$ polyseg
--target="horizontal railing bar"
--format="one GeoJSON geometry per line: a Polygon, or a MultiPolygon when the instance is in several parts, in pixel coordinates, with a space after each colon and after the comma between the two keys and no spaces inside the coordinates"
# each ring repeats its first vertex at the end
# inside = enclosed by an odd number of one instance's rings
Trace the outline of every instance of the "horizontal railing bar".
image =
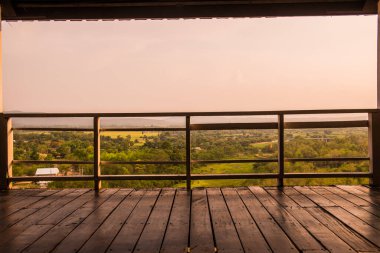
{"type": "Polygon", "coordinates": [[[285,173],[284,177],[287,178],[350,178],[348,177],[357,178],[367,178],[372,177],[372,173],[368,172],[328,172],[326,173],[285,173]]]}
{"type": "Polygon", "coordinates": [[[142,132],[142,131],[146,132],[151,131],[184,131],[187,129],[185,128],[160,128],[156,127],[158,128],[101,128],[100,131],[105,132],[114,132],[131,131],[137,131],[142,132]]]}
{"type": "Polygon", "coordinates": [[[12,182],[16,182],[31,181],[35,182],[42,181],[88,181],[93,180],[93,176],[92,175],[90,176],[29,176],[11,177],[8,179],[12,182]]]}
{"type": "Polygon", "coordinates": [[[99,179],[104,180],[186,180],[186,175],[184,174],[142,174],[140,175],[101,175],[100,174],[99,179]]]}
{"type": "Polygon", "coordinates": [[[158,165],[163,164],[170,164],[174,165],[179,164],[186,164],[186,162],[184,161],[101,161],[100,164],[103,165],[107,165],[128,164],[132,165],[145,164],[154,164],[158,165]]]}
{"type": "Polygon", "coordinates": [[[318,110],[295,110],[261,111],[238,111],[216,112],[166,112],[156,113],[152,112],[148,113],[4,113],[4,117],[15,117],[29,118],[40,117],[77,117],[159,117],[192,116],[250,116],[259,115],[298,114],[336,114],[359,113],[364,113],[379,112],[379,109],[320,109],[318,110]]]}
{"type": "MultiPolygon", "coordinates": [[[[278,178],[278,173],[249,173],[241,174],[235,173],[237,174],[192,174],[191,179],[194,180],[202,180],[223,179],[273,179],[278,178]]],[[[372,176],[372,173],[366,172],[356,172],[346,173],[333,172],[329,173],[285,173],[283,178],[344,178],[348,177],[359,178],[368,178],[372,176]]]]}
{"type": "MultiPolygon", "coordinates": [[[[264,163],[277,162],[277,159],[238,159],[236,160],[192,160],[191,163],[197,164],[216,164],[221,163],[226,164],[231,163],[264,163]]],[[[367,157],[345,157],[343,158],[286,158],[285,161],[288,162],[307,162],[330,161],[367,161],[371,158],[367,157]]],[[[78,164],[91,165],[94,163],[91,161],[81,161],[59,160],[13,160],[13,164],[78,164]]],[[[112,165],[129,164],[133,165],[144,164],[161,165],[159,164],[177,165],[186,164],[186,161],[101,161],[101,165],[112,165]]]]}
{"type": "Polygon", "coordinates": [[[94,163],[91,161],[79,161],[61,160],[23,160],[13,160],[12,164],[80,164],[91,165],[94,163]]]}
{"type": "Polygon", "coordinates": [[[286,157],[285,162],[310,162],[327,161],[367,161],[371,159],[368,157],[342,157],[340,158],[287,158],[286,157]]]}
{"type": "Polygon", "coordinates": [[[192,174],[191,177],[192,180],[199,180],[218,179],[274,179],[278,177],[278,173],[243,173],[245,174],[239,173],[235,173],[237,174],[192,174]]]}
{"type": "Polygon", "coordinates": [[[276,159],[243,159],[239,160],[194,160],[190,161],[193,163],[206,164],[210,164],[227,163],[259,163],[274,162],[278,162],[278,160],[276,159]]]}
{"type": "Polygon", "coordinates": [[[288,129],[296,129],[315,128],[341,128],[362,127],[368,127],[369,125],[368,121],[364,120],[360,121],[336,121],[316,122],[286,122],[285,124],[285,128],[288,129]]]}
{"type": "Polygon", "coordinates": [[[78,131],[78,132],[82,131],[89,132],[94,130],[91,128],[57,128],[39,127],[26,127],[24,128],[12,128],[12,130],[25,131],[78,131]]]}
{"type": "MultiPolygon", "coordinates": [[[[274,179],[278,177],[278,174],[274,173],[246,173],[244,174],[192,174],[190,179],[194,180],[223,179],[274,179]]],[[[141,175],[100,175],[98,179],[105,180],[185,180],[187,175],[181,174],[143,174],[141,175]]],[[[345,177],[360,178],[367,178],[372,176],[372,173],[366,172],[351,172],[349,173],[331,172],[329,173],[285,173],[284,176],[286,178],[341,178],[345,177]]],[[[93,180],[93,176],[24,176],[20,177],[10,177],[9,180],[13,182],[30,181],[82,181],[93,180]]]]}
{"type": "Polygon", "coordinates": [[[253,129],[277,129],[278,125],[278,123],[217,123],[215,124],[191,124],[190,127],[191,130],[234,130],[253,129]]]}

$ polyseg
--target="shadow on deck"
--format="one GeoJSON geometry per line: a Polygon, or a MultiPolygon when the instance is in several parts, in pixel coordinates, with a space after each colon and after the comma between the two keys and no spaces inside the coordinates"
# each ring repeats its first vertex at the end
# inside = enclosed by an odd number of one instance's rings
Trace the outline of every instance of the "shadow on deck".
{"type": "Polygon", "coordinates": [[[287,187],[282,190],[268,187],[194,189],[191,194],[185,190],[167,189],[138,190],[126,189],[104,189],[97,195],[93,190],[83,189],[43,190],[14,190],[0,193],[0,252],[65,252],[175,252],[309,252],[378,252],[380,248],[380,191],[362,186],[337,186],[335,187],[287,187]]]}

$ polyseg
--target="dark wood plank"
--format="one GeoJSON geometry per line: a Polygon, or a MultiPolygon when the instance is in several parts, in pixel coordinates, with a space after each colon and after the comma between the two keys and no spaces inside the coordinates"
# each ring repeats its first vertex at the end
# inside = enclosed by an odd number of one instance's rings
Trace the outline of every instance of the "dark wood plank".
{"type": "Polygon", "coordinates": [[[175,194],[175,190],[171,189],[163,189],[155,205],[143,231],[138,241],[134,251],[141,253],[150,253],[159,252],[163,241],[172,208],[174,198],[175,194]]]}
{"type": "Polygon", "coordinates": [[[299,206],[303,208],[317,207],[317,204],[312,201],[304,195],[299,192],[292,187],[285,187],[284,189],[283,187],[283,192],[293,200],[295,202],[287,202],[286,204],[289,208],[289,204],[291,207],[294,203],[294,206],[299,206]]]}
{"type": "Polygon", "coordinates": [[[27,197],[23,197],[21,201],[18,202],[13,204],[5,203],[1,204],[0,211],[0,220],[20,210],[25,208],[30,205],[42,199],[44,197],[40,197],[28,196],[27,197]]]}
{"type": "Polygon", "coordinates": [[[55,194],[47,197],[42,200],[37,202],[33,204],[28,207],[30,209],[36,209],[36,211],[30,215],[20,220],[2,232],[0,239],[0,247],[5,243],[12,240],[26,229],[32,225],[36,224],[42,219],[48,216],[53,212],[57,210],[66,204],[88,191],[89,190],[74,190],[76,191],[68,190],[63,190],[55,194]]]}
{"type": "MultiPolygon", "coordinates": [[[[308,208],[304,208],[307,212],[328,228],[338,236],[355,250],[361,252],[371,252],[378,251],[376,247],[369,243],[362,237],[353,231],[349,229],[343,224],[330,215],[319,207],[315,207],[309,206],[308,208]]],[[[283,192],[294,201],[297,200],[297,204],[300,206],[304,206],[309,205],[310,200],[299,192],[292,188],[286,188],[283,192]],[[296,195],[302,195],[302,198],[296,195]],[[307,199],[304,205],[305,198],[307,199]]]]}
{"type": "Polygon", "coordinates": [[[299,250],[320,250],[324,248],[304,227],[276,201],[261,187],[249,187],[249,188],[266,209],[285,232],[289,238],[293,241],[299,250]]]}
{"type": "Polygon", "coordinates": [[[339,220],[354,231],[359,234],[378,247],[380,247],[380,231],[371,226],[364,222],[360,219],[349,212],[340,207],[325,207],[324,209],[328,212],[334,217],[339,220]]]}
{"type": "Polygon", "coordinates": [[[332,216],[323,210],[319,208],[308,208],[307,211],[314,217],[327,227],[337,235],[355,250],[359,252],[378,252],[378,248],[368,242],[368,241],[340,222],[332,216]]]}
{"type": "Polygon", "coordinates": [[[361,186],[357,186],[339,185],[337,187],[349,193],[353,194],[358,197],[363,199],[375,205],[380,206],[380,192],[374,192],[376,191],[370,192],[372,191],[365,192],[361,190],[360,191],[361,186]]]}
{"type": "Polygon", "coordinates": [[[120,193],[117,189],[113,189],[113,191],[118,191],[110,197],[99,206],[99,208],[96,208],[101,201],[97,198],[95,202],[91,201],[82,206],[84,208],[96,209],[85,219],[69,234],[60,242],[52,252],[77,252],[109,215],[120,203],[131,190],[129,189],[121,190],[120,193]]]}
{"type": "Polygon", "coordinates": [[[333,252],[349,252],[353,250],[348,244],[315,218],[308,213],[305,209],[298,205],[290,198],[281,191],[282,190],[276,189],[278,190],[266,190],[270,195],[280,203],[285,206],[284,209],[288,211],[296,220],[308,230],[310,234],[318,240],[328,251],[333,252]]]}
{"type": "Polygon", "coordinates": [[[0,219],[0,232],[1,232],[15,224],[25,218],[39,210],[41,208],[49,204],[60,197],[68,194],[74,191],[74,189],[66,189],[68,190],[63,190],[55,194],[57,196],[46,198],[46,197],[41,199],[37,202],[33,202],[33,203],[7,216],[0,219]]]}
{"type": "Polygon", "coordinates": [[[231,216],[235,225],[245,252],[247,253],[252,252],[272,252],[264,237],[257,226],[255,222],[249,213],[246,207],[240,198],[236,190],[232,188],[222,189],[225,200],[231,214],[231,216]]]}
{"type": "Polygon", "coordinates": [[[211,189],[207,189],[207,195],[209,203],[211,218],[216,246],[218,252],[244,252],[243,248],[240,241],[237,231],[225,202],[222,194],[220,188],[215,188],[211,189]]]}
{"type": "Polygon", "coordinates": [[[134,191],[123,200],[96,231],[91,237],[84,245],[79,252],[105,252],[108,247],[123,225],[135,207],[142,197],[146,191],[141,190],[139,191],[134,191]]]}
{"type": "Polygon", "coordinates": [[[7,241],[6,243],[2,244],[1,248],[6,249],[6,253],[18,253],[20,252],[32,242],[36,240],[44,234],[50,229],[54,226],[52,225],[31,225],[12,239],[7,241]]]}
{"type": "Polygon", "coordinates": [[[240,196],[257,225],[271,248],[273,252],[277,253],[294,252],[299,252],[295,246],[280,227],[273,219],[269,213],[252,193],[249,189],[246,188],[242,189],[237,189],[240,196]]]}
{"type": "Polygon", "coordinates": [[[369,206],[375,206],[370,202],[365,200],[355,195],[341,189],[337,187],[325,187],[323,188],[333,193],[340,196],[340,197],[345,199],[348,201],[349,201],[358,206],[364,207],[369,206]]]}
{"type": "Polygon", "coordinates": [[[125,197],[131,190],[124,190],[118,191],[115,189],[109,189],[104,191],[98,196],[92,194],[90,201],[95,202],[95,198],[97,199],[96,204],[91,208],[82,206],[77,209],[71,214],[65,218],[46,233],[32,244],[27,247],[23,252],[34,253],[47,253],[54,249],[63,239],[85,219],[98,207],[111,197],[113,195],[114,199],[121,199],[125,197]]]}
{"type": "Polygon", "coordinates": [[[313,190],[314,191],[322,195],[332,201],[340,207],[351,213],[359,218],[363,221],[367,223],[375,228],[380,229],[380,218],[371,213],[364,209],[347,200],[340,196],[329,191],[325,188],[319,187],[314,187],[313,190]]]}
{"type": "Polygon", "coordinates": [[[80,196],[68,204],[63,206],[57,210],[53,212],[48,216],[38,222],[38,224],[45,225],[49,224],[54,225],[58,224],[62,219],[66,217],[72,213],[87,202],[88,202],[94,198],[98,193],[92,190],[80,196]]]}
{"type": "Polygon", "coordinates": [[[152,209],[155,204],[160,193],[160,190],[148,190],[131,214],[109,247],[107,252],[119,253],[131,252],[133,251],[138,240],[151,213],[152,209]]]}
{"type": "Polygon", "coordinates": [[[209,210],[207,197],[205,189],[193,189],[192,192],[191,217],[190,240],[190,252],[195,253],[211,253],[215,252],[215,248],[214,244],[212,228],[210,214],[209,210]]]}
{"type": "Polygon", "coordinates": [[[184,190],[178,189],[176,193],[172,210],[163,243],[160,251],[161,253],[182,252],[187,252],[189,236],[190,224],[190,214],[191,196],[191,192],[184,190]]]}
{"type": "Polygon", "coordinates": [[[328,199],[317,193],[313,191],[309,188],[304,186],[297,186],[292,189],[294,189],[301,193],[303,195],[308,198],[314,202],[319,206],[324,207],[333,206],[337,206],[336,204],[328,199]]]}

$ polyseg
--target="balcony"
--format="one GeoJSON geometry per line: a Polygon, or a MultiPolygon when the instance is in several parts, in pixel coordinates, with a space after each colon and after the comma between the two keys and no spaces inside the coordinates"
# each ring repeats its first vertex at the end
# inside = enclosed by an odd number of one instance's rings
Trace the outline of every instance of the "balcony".
{"type": "Polygon", "coordinates": [[[380,191],[362,186],[306,187],[287,187],[280,189],[276,187],[253,187],[195,189],[190,192],[185,190],[168,188],[144,190],[122,189],[103,189],[98,193],[88,189],[38,190],[14,190],[0,195],[0,247],[8,252],[201,252],[377,252],[380,248],[379,238],[380,234],[380,191]]]}

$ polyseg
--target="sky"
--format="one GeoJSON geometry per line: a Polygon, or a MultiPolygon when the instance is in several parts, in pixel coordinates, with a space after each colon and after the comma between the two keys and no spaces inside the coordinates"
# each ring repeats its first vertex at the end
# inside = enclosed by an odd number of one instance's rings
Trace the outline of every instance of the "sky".
{"type": "Polygon", "coordinates": [[[281,18],[227,19],[164,20],[34,22],[6,22],[2,23],[4,111],[45,112],[95,112],[242,111],[304,109],[376,108],[376,68],[377,16],[347,16],[342,17],[303,17],[281,18]]]}

